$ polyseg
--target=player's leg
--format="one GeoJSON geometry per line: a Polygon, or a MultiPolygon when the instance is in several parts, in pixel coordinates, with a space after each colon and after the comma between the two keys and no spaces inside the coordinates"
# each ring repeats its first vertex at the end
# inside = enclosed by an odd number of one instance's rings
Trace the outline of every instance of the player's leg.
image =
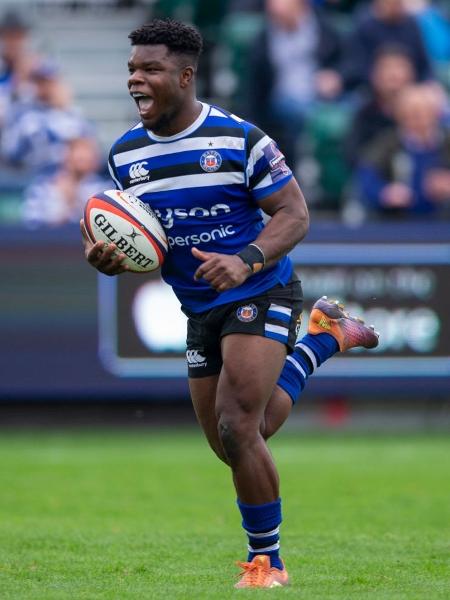
{"type": "Polygon", "coordinates": [[[224,452],[218,431],[218,425],[215,407],[217,385],[219,376],[218,374],[205,377],[197,378],[189,378],[189,383],[191,398],[197,419],[208,441],[210,446],[219,458],[228,465],[228,459],[224,452]]]}
{"type": "Polygon", "coordinates": [[[281,522],[281,500],[279,496],[279,477],[270,452],[261,433],[261,424],[266,406],[278,377],[286,355],[286,345],[265,337],[252,335],[231,334],[224,337],[222,341],[223,365],[217,388],[216,409],[220,439],[231,468],[243,525],[249,540],[248,562],[240,564],[244,570],[237,587],[267,587],[286,584],[288,577],[279,555],[279,529],[281,522]]]}
{"type": "Polygon", "coordinates": [[[287,357],[278,381],[266,409],[263,425],[263,434],[266,440],[277,431],[288,417],[291,408],[302,392],[308,379],[319,366],[339,351],[343,352],[354,347],[375,348],[378,344],[379,334],[374,330],[373,326],[367,327],[362,319],[353,317],[346,312],[343,305],[337,301],[332,301],[325,297],[321,297],[313,306],[308,327],[308,333],[296,343],[293,353],[287,357]]]}
{"type": "Polygon", "coordinates": [[[260,428],[265,409],[280,372],[286,356],[286,350],[283,344],[260,336],[233,334],[224,337],[222,341],[223,366],[218,382],[216,398],[216,410],[220,439],[233,473],[233,477],[239,497],[244,503],[255,504],[274,501],[278,496],[278,476],[271,455],[261,434],[260,428]]]}
{"type": "Polygon", "coordinates": [[[221,460],[227,462],[220,440],[217,429],[217,418],[215,412],[215,401],[218,378],[222,367],[221,346],[220,340],[222,315],[223,309],[215,309],[199,313],[195,313],[185,308],[182,310],[188,318],[187,325],[186,356],[188,371],[188,378],[192,403],[198,421],[212,449],[221,460]]]}

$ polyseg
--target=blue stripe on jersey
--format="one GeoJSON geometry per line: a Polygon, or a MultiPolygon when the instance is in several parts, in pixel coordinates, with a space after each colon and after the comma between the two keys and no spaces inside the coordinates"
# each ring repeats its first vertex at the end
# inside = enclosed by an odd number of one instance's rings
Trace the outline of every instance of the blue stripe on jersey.
{"type": "Polygon", "coordinates": [[[257,200],[262,200],[269,195],[277,191],[283,187],[294,177],[291,173],[281,180],[276,183],[271,185],[269,189],[269,187],[251,190],[253,195],[257,200]]]}
{"type": "Polygon", "coordinates": [[[240,286],[220,294],[214,291],[205,280],[195,281],[194,274],[200,263],[190,252],[194,246],[204,251],[234,254],[255,240],[264,226],[258,200],[266,197],[283,187],[292,175],[283,176],[290,170],[275,169],[273,143],[264,133],[248,122],[238,120],[225,112],[223,117],[210,115],[211,107],[203,105],[202,113],[196,122],[174,139],[150,139],[149,132],[141,127],[128,131],[113,145],[110,155],[110,167],[123,189],[135,194],[155,210],[167,234],[170,248],[162,269],[163,279],[172,286],[182,305],[195,312],[201,312],[216,306],[258,295],[278,284],[285,285],[292,276],[292,264],[286,256],[275,265],[252,276],[240,286]],[[248,176],[251,172],[256,176],[251,178],[258,189],[254,190],[248,176]]]}
{"type": "MultiPolygon", "coordinates": [[[[148,158],[145,159],[147,163],[146,167],[150,172],[150,179],[151,177],[152,170],[163,167],[177,165],[194,163],[199,165],[200,170],[200,159],[205,149],[198,150],[184,151],[174,154],[166,154],[148,158]]],[[[213,150],[220,151],[223,160],[231,160],[243,163],[245,159],[245,150],[223,149],[219,146],[213,150]]],[[[129,172],[130,164],[118,167],[118,172],[121,177],[126,178],[129,172]]]]}

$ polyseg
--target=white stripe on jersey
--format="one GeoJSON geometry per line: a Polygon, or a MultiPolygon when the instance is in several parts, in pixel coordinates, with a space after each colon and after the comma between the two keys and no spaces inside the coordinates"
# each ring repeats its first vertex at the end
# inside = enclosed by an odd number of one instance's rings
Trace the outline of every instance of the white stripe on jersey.
{"type": "Polygon", "coordinates": [[[250,153],[248,161],[247,170],[247,182],[253,174],[255,165],[259,159],[263,156],[263,149],[273,140],[268,136],[266,135],[254,145],[250,153]]]}
{"type": "Polygon", "coordinates": [[[157,156],[167,155],[179,153],[184,151],[201,150],[206,151],[209,147],[209,142],[213,141],[214,145],[210,148],[215,150],[228,149],[243,150],[245,147],[245,139],[241,138],[224,136],[218,136],[210,138],[202,137],[182,139],[172,143],[156,144],[128,151],[115,155],[115,164],[118,167],[157,156]]]}
{"type": "Polygon", "coordinates": [[[273,183],[271,175],[271,173],[268,173],[259,184],[254,187],[253,189],[256,190],[267,187],[268,186],[273,183]]]}
{"type": "Polygon", "coordinates": [[[213,107],[212,107],[210,111],[209,116],[211,116],[227,118],[228,115],[227,115],[224,113],[213,107]]]}
{"type": "Polygon", "coordinates": [[[217,172],[215,173],[208,173],[167,178],[143,183],[128,187],[126,190],[138,196],[144,194],[168,190],[170,191],[187,188],[222,186],[244,183],[244,174],[241,172],[217,172]]]}

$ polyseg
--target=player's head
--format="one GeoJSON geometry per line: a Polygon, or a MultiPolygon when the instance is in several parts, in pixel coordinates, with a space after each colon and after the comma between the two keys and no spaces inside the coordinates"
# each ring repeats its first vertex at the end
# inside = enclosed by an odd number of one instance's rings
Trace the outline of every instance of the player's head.
{"type": "Polygon", "coordinates": [[[133,48],[129,61],[129,76],[128,85],[130,93],[136,101],[141,119],[145,127],[154,131],[163,130],[167,125],[195,95],[195,75],[200,54],[202,50],[202,37],[193,26],[169,19],[156,19],[132,32],[129,36],[133,48]]]}

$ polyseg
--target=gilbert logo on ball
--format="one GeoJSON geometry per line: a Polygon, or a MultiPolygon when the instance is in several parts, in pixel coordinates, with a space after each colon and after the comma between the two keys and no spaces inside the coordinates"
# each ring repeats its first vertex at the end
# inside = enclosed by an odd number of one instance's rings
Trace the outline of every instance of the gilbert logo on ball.
{"type": "Polygon", "coordinates": [[[164,230],[156,215],[148,205],[132,194],[118,190],[107,190],[90,196],[85,206],[84,213],[84,220],[87,233],[92,242],[101,241],[115,244],[119,251],[126,255],[124,262],[133,272],[146,272],[156,270],[163,264],[168,248],[168,241],[164,230]]]}

